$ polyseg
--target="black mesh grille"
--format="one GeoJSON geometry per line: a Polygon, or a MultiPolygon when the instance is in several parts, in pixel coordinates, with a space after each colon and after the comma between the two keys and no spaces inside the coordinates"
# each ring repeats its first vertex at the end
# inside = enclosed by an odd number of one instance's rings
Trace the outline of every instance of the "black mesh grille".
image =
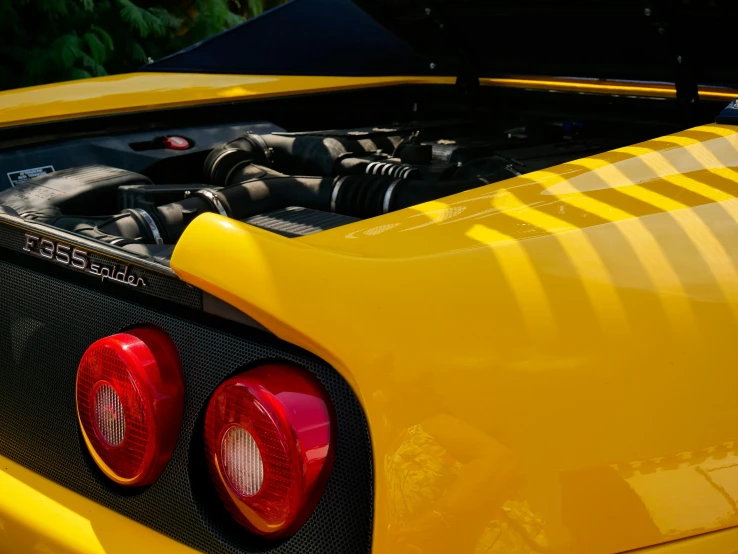
{"type": "Polygon", "coordinates": [[[247,223],[291,238],[305,236],[358,221],[358,219],[349,216],[299,207],[288,207],[280,210],[251,217],[242,221],[247,223]]]}
{"type": "Polygon", "coordinates": [[[363,411],[348,384],[323,361],[265,334],[237,327],[232,334],[92,290],[5,262],[0,262],[0,454],[100,503],[195,548],[207,552],[369,552],[371,545],[372,473],[370,440],[363,411]],[[332,476],[317,510],[296,536],[277,544],[257,540],[232,521],[213,492],[202,455],[202,412],[211,393],[223,379],[247,366],[274,359],[290,360],[312,371],[328,389],[337,411],[337,456],[332,476]],[[94,340],[143,322],[159,325],[173,337],[182,357],[186,386],[185,411],[181,435],[172,459],[159,481],[145,490],[134,492],[121,490],[110,484],[93,464],[81,440],[77,424],[74,393],[77,364],[85,350],[94,340]]]}

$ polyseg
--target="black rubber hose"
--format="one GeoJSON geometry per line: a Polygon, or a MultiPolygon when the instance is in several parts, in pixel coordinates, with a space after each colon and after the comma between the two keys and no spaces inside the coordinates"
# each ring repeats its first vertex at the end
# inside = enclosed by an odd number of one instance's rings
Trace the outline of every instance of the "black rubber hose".
{"type": "MultiPolygon", "coordinates": [[[[295,177],[279,177],[252,181],[223,189],[215,193],[227,207],[229,216],[238,220],[290,206],[297,206],[324,211],[332,211],[349,216],[366,218],[401,209],[475,188],[492,181],[482,178],[452,181],[424,181],[402,180],[384,176],[356,175],[333,178],[295,177]]],[[[187,200],[159,207],[160,215],[179,206],[194,206],[187,200]]]]}
{"type": "MultiPolygon", "coordinates": [[[[163,243],[172,244],[177,241],[189,223],[200,214],[207,212],[218,212],[238,220],[292,206],[297,206],[363,218],[372,217],[465,191],[506,177],[498,174],[492,179],[481,177],[451,181],[435,181],[405,180],[379,175],[352,175],[335,178],[325,177],[292,177],[276,176],[255,179],[219,190],[195,191],[190,198],[158,207],[151,213],[140,210],[129,210],[114,216],[96,217],[61,215],[59,205],[55,201],[44,202],[41,194],[31,203],[34,209],[33,218],[100,240],[112,242],[119,238],[143,244],[163,243]]],[[[24,201],[26,191],[18,191],[14,204],[27,209],[30,205],[24,201]]],[[[36,189],[32,187],[29,192],[35,193],[36,189]]],[[[259,170],[256,165],[250,171],[259,170]]],[[[51,200],[67,196],[63,194],[51,200]]],[[[27,215],[15,208],[22,216],[27,215]]]]}
{"type": "Polygon", "coordinates": [[[373,217],[433,200],[475,188],[491,182],[484,179],[452,181],[422,181],[394,179],[382,176],[351,176],[341,178],[336,181],[337,190],[332,203],[332,211],[345,215],[363,218],[373,217]]]}
{"type": "MultiPolygon", "coordinates": [[[[361,218],[368,218],[458,193],[487,184],[484,179],[438,182],[400,180],[383,176],[360,175],[335,178],[281,177],[252,181],[223,189],[214,193],[226,210],[228,216],[239,220],[291,206],[297,206],[361,218]]],[[[175,242],[183,232],[189,222],[201,213],[215,211],[212,204],[200,197],[161,206],[157,209],[156,219],[160,221],[169,242],[175,242]]]]}
{"type": "MultiPolygon", "coordinates": [[[[333,187],[333,180],[329,178],[301,177],[273,177],[271,178],[251,181],[227,188],[214,193],[220,201],[229,217],[240,220],[256,215],[266,213],[289,206],[297,206],[316,209],[324,209],[330,206],[330,200],[333,187]]],[[[200,197],[196,197],[162,206],[157,209],[157,215],[163,226],[169,240],[173,241],[180,236],[189,222],[200,213],[216,211],[212,203],[200,197]]]]}
{"type": "MultiPolygon", "coordinates": [[[[295,177],[273,177],[267,179],[255,180],[210,193],[215,196],[228,217],[239,220],[289,206],[298,206],[316,209],[327,209],[330,205],[333,188],[333,180],[329,178],[295,177]]],[[[156,231],[165,243],[170,244],[176,242],[190,222],[202,213],[219,211],[215,204],[207,197],[194,194],[191,198],[157,207],[154,213],[149,214],[156,227],[156,231]]],[[[139,240],[144,231],[136,214],[124,213],[102,224],[98,229],[101,233],[139,240]]],[[[148,241],[143,241],[151,244],[152,231],[147,231],[148,241]]]]}
{"type": "MultiPolygon", "coordinates": [[[[218,199],[227,216],[239,220],[291,206],[297,206],[361,218],[368,218],[440,198],[481,186],[487,182],[480,178],[472,180],[436,182],[399,180],[383,176],[359,175],[335,178],[297,177],[276,177],[251,181],[212,192],[218,199]]],[[[187,199],[158,207],[152,217],[157,222],[157,226],[166,243],[171,244],[175,243],[192,220],[202,213],[218,211],[212,202],[203,197],[194,196],[187,199]]],[[[131,215],[123,214],[98,230],[104,233],[140,240],[141,230],[131,215]]]]}
{"type": "Polygon", "coordinates": [[[244,181],[242,170],[251,164],[266,166],[284,174],[311,176],[332,176],[340,173],[341,165],[336,162],[350,153],[362,155],[379,150],[392,152],[402,140],[402,136],[384,136],[365,138],[336,137],[313,135],[286,136],[275,134],[264,135],[248,134],[227,143],[211,152],[205,162],[204,167],[205,179],[212,184],[225,187],[244,181]]]}
{"type": "Polygon", "coordinates": [[[368,149],[358,141],[340,138],[313,136],[289,136],[267,135],[263,137],[266,143],[273,153],[273,163],[272,167],[283,173],[292,175],[327,176],[334,175],[334,165],[336,160],[347,153],[365,153],[368,149]]]}

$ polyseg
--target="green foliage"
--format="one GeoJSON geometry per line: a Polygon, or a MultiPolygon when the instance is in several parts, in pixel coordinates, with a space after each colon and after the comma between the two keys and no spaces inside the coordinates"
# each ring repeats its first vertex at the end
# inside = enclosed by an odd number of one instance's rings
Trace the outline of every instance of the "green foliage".
{"type": "Polygon", "coordinates": [[[251,12],[254,16],[259,15],[263,12],[264,8],[262,0],[248,0],[248,5],[251,12]]]}
{"type": "Polygon", "coordinates": [[[163,57],[259,14],[286,0],[99,0],[0,0],[0,90],[10,88],[134,71],[149,60],[163,57]]]}

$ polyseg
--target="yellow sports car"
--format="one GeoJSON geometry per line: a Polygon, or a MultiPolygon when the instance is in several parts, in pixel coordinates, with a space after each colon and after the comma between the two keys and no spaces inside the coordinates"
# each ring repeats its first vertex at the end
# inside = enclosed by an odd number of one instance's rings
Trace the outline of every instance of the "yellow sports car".
{"type": "Polygon", "coordinates": [[[738,94],[733,41],[737,11],[728,1],[667,1],[297,0],[131,74],[0,93],[0,553],[158,553],[597,554],[633,551],[652,554],[734,554],[738,547],[738,301],[738,94]]]}

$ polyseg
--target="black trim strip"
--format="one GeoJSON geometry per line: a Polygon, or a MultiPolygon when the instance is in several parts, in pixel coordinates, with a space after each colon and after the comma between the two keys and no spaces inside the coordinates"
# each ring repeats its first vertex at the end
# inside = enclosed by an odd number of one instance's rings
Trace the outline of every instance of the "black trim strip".
{"type": "MultiPolygon", "coordinates": [[[[156,297],[198,310],[203,310],[203,295],[202,291],[178,279],[171,269],[103,244],[47,226],[24,221],[18,218],[0,215],[0,246],[25,258],[33,259],[44,265],[44,272],[52,271],[51,266],[57,271],[73,275],[89,283],[96,282],[105,292],[120,289],[126,290],[138,296],[144,295],[156,297]]],[[[0,249],[0,260],[8,257],[0,249]]]]}

